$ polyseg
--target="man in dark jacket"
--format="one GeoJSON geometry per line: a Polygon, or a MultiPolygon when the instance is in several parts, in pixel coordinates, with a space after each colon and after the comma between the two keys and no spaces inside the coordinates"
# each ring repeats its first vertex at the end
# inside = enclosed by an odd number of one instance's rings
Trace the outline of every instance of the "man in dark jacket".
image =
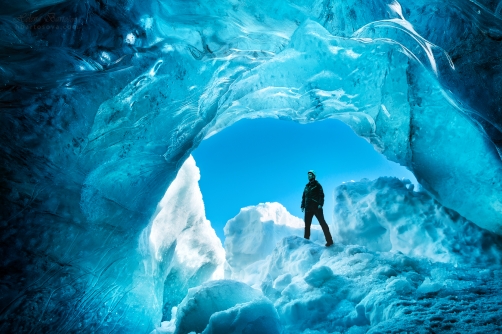
{"type": "Polygon", "coordinates": [[[312,220],[314,215],[316,216],[323,231],[327,242],[326,245],[328,247],[334,244],[327,224],[324,218],[322,206],[324,205],[324,195],[322,187],[316,179],[315,171],[311,170],[308,173],[309,184],[308,182],[306,185],[303,193],[301,206],[302,212],[305,210],[305,227],[304,238],[309,240],[312,220]]]}

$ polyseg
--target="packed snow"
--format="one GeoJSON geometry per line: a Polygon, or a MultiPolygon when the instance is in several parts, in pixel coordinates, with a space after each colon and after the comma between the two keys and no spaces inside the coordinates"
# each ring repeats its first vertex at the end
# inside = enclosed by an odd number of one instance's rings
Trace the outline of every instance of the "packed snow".
{"type": "Polygon", "coordinates": [[[382,177],[374,181],[366,180],[346,183],[336,188],[335,195],[335,203],[333,232],[337,239],[346,244],[357,244],[366,246],[369,250],[383,252],[400,252],[409,256],[427,258],[435,262],[448,262],[458,264],[471,264],[479,266],[501,265],[502,261],[501,237],[479,227],[453,211],[441,205],[425,191],[414,191],[414,185],[408,180],[401,180],[389,177],[382,177]]]}
{"type": "Polygon", "coordinates": [[[330,224],[335,240],[335,246],[325,247],[322,231],[316,224],[312,240],[303,239],[303,220],[293,216],[280,203],[263,203],[243,208],[225,227],[226,279],[207,282],[190,290],[181,303],[172,309],[174,315],[171,321],[162,323],[152,334],[168,333],[183,334],[192,333],[285,333],[321,334],[332,333],[416,333],[449,332],[454,333],[496,332],[502,329],[502,238],[475,225],[451,210],[445,208],[424,191],[416,191],[411,181],[388,177],[382,177],[373,181],[365,179],[340,185],[335,192],[335,222],[330,224]]]}
{"type": "MultiPolygon", "coordinates": [[[[263,260],[275,250],[276,245],[282,238],[293,235],[299,236],[303,236],[304,230],[304,225],[303,220],[290,214],[280,203],[266,203],[242,208],[238,214],[227,222],[224,229],[225,237],[225,241],[224,245],[226,253],[227,266],[226,271],[226,276],[239,279],[246,282],[253,281],[253,277],[260,274],[262,271],[263,260]]],[[[320,227],[313,224],[311,234],[311,240],[325,242],[324,236],[320,227]]]]}

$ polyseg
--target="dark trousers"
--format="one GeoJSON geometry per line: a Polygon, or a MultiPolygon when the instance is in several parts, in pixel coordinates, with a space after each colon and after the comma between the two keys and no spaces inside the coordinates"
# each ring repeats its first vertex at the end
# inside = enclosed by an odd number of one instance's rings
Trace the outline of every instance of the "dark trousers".
{"type": "Polygon", "coordinates": [[[323,208],[318,208],[314,210],[305,211],[305,219],[304,217],[305,227],[304,238],[309,240],[310,236],[310,233],[312,220],[314,215],[315,215],[318,220],[321,227],[324,233],[325,238],[328,243],[332,243],[332,237],[330,233],[329,228],[324,218],[323,212],[323,208]]]}

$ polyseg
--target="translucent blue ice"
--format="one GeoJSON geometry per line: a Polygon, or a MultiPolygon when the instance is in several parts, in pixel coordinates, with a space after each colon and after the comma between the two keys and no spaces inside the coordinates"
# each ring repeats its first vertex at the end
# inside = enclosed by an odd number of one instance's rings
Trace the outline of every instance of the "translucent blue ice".
{"type": "MultiPolygon", "coordinates": [[[[1,263],[5,281],[0,287],[0,332],[146,333],[158,325],[161,300],[150,302],[165,285],[166,263],[159,263],[160,271],[151,271],[152,251],[146,231],[156,216],[158,204],[192,150],[205,138],[242,118],[273,117],[305,123],[328,118],[341,119],[389,159],[408,167],[423,187],[440,203],[483,228],[502,234],[502,166],[500,158],[502,89],[500,59],[502,55],[500,6],[490,1],[346,1],[178,1],[65,1],[45,0],[4,4],[0,9],[1,133],[1,263]]],[[[362,311],[371,313],[371,322],[383,326],[386,314],[405,309],[380,310],[377,303],[364,302],[346,321],[367,326],[361,319],[362,311]]],[[[196,270],[175,277],[171,291],[178,294],[189,275],[210,275],[196,270]]],[[[412,291],[419,282],[413,278],[409,286],[401,281],[390,284],[389,291],[412,291]]],[[[295,315],[294,307],[285,302],[278,309],[298,324],[305,320],[295,315]]],[[[338,272],[321,269],[322,277],[339,284],[338,272]]],[[[420,291],[436,291],[436,275],[420,291]]],[[[298,287],[284,276],[278,286],[298,287]]],[[[165,258],[176,247],[165,242],[165,258]]],[[[217,264],[218,255],[206,263],[217,264]]],[[[499,278],[494,271],[485,277],[499,278]]],[[[315,253],[318,248],[304,246],[315,253]]]]}

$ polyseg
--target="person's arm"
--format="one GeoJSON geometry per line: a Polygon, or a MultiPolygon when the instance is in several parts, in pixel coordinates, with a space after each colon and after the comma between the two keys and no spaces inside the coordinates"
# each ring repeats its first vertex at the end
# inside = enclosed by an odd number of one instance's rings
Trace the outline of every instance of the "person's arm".
{"type": "Polygon", "coordinates": [[[305,189],[302,195],[302,198],[301,209],[304,209],[305,205],[305,189]]]}
{"type": "Polygon", "coordinates": [[[323,207],[324,205],[324,194],[322,186],[321,186],[319,182],[319,195],[318,199],[319,199],[318,203],[320,207],[323,207]]]}

